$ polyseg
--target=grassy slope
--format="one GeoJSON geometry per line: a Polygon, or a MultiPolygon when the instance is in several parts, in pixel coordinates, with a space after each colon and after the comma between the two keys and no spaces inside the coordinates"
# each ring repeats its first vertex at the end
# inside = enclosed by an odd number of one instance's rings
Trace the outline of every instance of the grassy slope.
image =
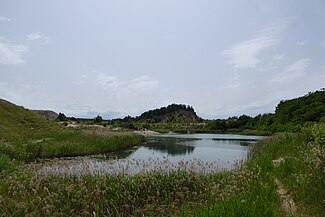
{"type": "Polygon", "coordinates": [[[109,152],[129,147],[138,143],[144,139],[140,136],[132,134],[121,136],[100,136],[84,133],[80,130],[64,128],[54,121],[49,121],[44,119],[38,115],[26,109],[17,106],[4,100],[0,100],[0,149],[1,153],[0,160],[4,165],[8,158],[26,161],[32,160],[37,158],[50,157],[72,156],[93,154],[109,152]]]}
{"type": "Polygon", "coordinates": [[[44,119],[40,116],[28,110],[1,99],[0,100],[0,138],[12,141],[16,141],[42,137],[43,135],[47,135],[52,132],[58,131],[63,129],[55,122],[50,122],[44,119]]]}

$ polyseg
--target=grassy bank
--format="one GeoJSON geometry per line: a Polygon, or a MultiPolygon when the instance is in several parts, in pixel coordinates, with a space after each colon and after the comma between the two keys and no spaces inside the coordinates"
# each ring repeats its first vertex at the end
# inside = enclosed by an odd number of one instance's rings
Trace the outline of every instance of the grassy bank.
{"type": "Polygon", "coordinates": [[[82,130],[61,130],[47,134],[45,133],[40,136],[30,136],[22,137],[18,140],[14,139],[2,139],[0,142],[0,149],[2,154],[14,159],[25,161],[30,161],[39,158],[45,158],[88,155],[103,153],[126,149],[140,143],[145,139],[142,136],[133,134],[113,136],[101,136],[85,134],[82,130]]]}
{"type": "Polygon", "coordinates": [[[250,130],[246,129],[247,130],[235,129],[230,129],[222,131],[220,130],[215,130],[207,128],[189,128],[185,129],[179,128],[151,128],[151,130],[161,133],[168,133],[173,132],[171,133],[189,134],[187,133],[193,134],[197,133],[202,134],[232,134],[249,135],[264,136],[268,136],[272,135],[272,133],[267,131],[254,130],[250,130]]]}
{"type": "Polygon", "coordinates": [[[256,164],[261,166],[263,173],[268,173],[272,175],[274,179],[280,180],[290,196],[292,197],[296,204],[297,208],[297,215],[314,216],[323,216],[325,212],[325,208],[324,204],[325,200],[325,194],[323,189],[325,189],[325,124],[321,125],[316,125],[308,129],[303,130],[303,132],[294,134],[286,133],[278,134],[262,142],[253,149],[252,156],[253,159],[247,164],[256,164]]]}
{"type": "Polygon", "coordinates": [[[49,121],[44,119],[38,115],[22,107],[17,106],[6,101],[0,99],[0,171],[6,169],[12,168],[16,161],[28,162],[40,158],[47,158],[73,156],[87,155],[103,153],[125,149],[138,144],[144,140],[143,136],[138,135],[131,133],[112,132],[104,128],[100,130],[94,129],[69,129],[60,125],[54,121],[49,121]]]}

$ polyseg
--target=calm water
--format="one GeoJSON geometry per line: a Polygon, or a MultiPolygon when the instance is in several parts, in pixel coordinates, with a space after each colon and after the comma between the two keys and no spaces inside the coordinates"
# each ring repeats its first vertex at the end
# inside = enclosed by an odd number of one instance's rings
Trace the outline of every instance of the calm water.
{"type": "Polygon", "coordinates": [[[38,166],[41,173],[50,173],[67,175],[72,174],[131,174],[151,172],[168,172],[178,170],[186,170],[205,173],[221,171],[233,168],[238,162],[245,161],[252,145],[262,137],[256,136],[247,136],[228,134],[163,134],[152,136],[147,138],[147,142],[142,146],[136,147],[132,149],[121,152],[110,154],[87,157],[66,159],[55,161],[47,161],[38,166]]]}

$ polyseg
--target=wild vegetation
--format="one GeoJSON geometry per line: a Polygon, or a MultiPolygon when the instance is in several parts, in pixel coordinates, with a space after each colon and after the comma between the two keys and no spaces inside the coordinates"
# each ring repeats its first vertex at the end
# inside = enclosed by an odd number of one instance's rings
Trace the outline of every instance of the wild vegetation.
{"type": "Polygon", "coordinates": [[[164,122],[162,123],[171,122],[196,122],[200,119],[196,114],[193,108],[194,107],[178,104],[180,105],[174,104],[172,104],[166,107],[162,107],[158,109],[150,110],[141,114],[141,115],[135,118],[135,120],[139,122],[153,123],[157,123],[164,122]]]}
{"type": "Polygon", "coordinates": [[[323,204],[325,197],[324,192],[318,189],[324,189],[325,167],[325,125],[316,125],[311,130],[307,129],[303,133],[295,134],[284,133],[276,135],[254,146],[250,160],[233,171],[221,173],[203,174],[193,172],[149,173],[132,176],[125,176],[121,175],[111,176],[87,175],[82,177],[71,175],[66,176],[44,175],[38,173],[19,170],[13,173],[2,173],[1,177],[0,198],[0,211],[2,215],[21,216],[60,216],[64,215],[103,216],[169,216],[173,215],[186,216],[287,216],[286,210],[281,206],[282,202],[277,192],[277,186],[275,179],[280,180],[296,203],[297,207],[295,215],[322,216],[325,210],[323,204]],[[276,164],[274,160],[283,159],[276,164]]]}
{"type": "Polygon", "coordinates": [[[242,115],[239,117],[231,117],[225,120],[220,119],[209,122],[208,127],[212,129],[224,131],[230,129],[239,129],[248,132],[251,130],[268,132],[277,132],[281,131],[296,132],[301,130],[303,126],[308,126],[309,123],[316,122],[324,122],[325,112],[325,89],[318,90],[320,91],[311,92],[304,96],[297,98],[289,100],[284,100],[280,102],[277,106],[274,114],[260,114],[253,118],[246,115],[242,115]]]}
{"type": "MultiPolygon", "coordinates": [[[[0,104],[0,216],[157,216],[323,216],[325,196],[323,189],[325,189],[325,129],[323,107],[323,98],[324,90],[306,95],[299,100],[281,102],[278,106],[275,114],[262,116],[268,124],[264,125],[252,124],[252,119],[247,116],[239,118],[246,125],[241,125],[238,129],[246,129],[241,126],[253,126],[247,129],[258,130],[260,125],[273,132],[276,129],[296,131],[277,133],[259,142],[253,147],[248,161],[229,171],[204,174],[199,172],[179,170],[167,172],[145,172],[132,176],[123,174],[109,175],[98,174],[72,175],[62,175],[46,174],[27,169],[23,163],[44,157],[84,155],[115,150],[131,146],[141,141],[142,137],[127,133],[114,136],[106,134],[106,129],[102,127],[102,131],[89,129],[68,129],[55,122],[48,121],[25,109],[2,100],[0,104]],[[315,99],[322,103],[315,103],[313,112],[309,112],[307,104],[313,103],[315,99]],[[300,119],[294,117],[303,115],[300,107],[305,107],[305,116],[300,119]],[[298,125],[300,130],[293,130],[298,125]],[[289,108],[291,116],[287,117],[289,108]],[[315,97],[310,101],[310,97],[315,97]]],[[[214,122],[174,125],[179,129],[189,129],[182,126],[190,126],[194,129],[202,129],[214,122]]],[[[148,126],[158,126],[165,123],[166,131],[173,122],[151,123],[148,126]]]]}
{"type": "Polygon", "coordinates": [[[8,159],[13,159],[27,162],[40,158],[46,158],[68,156],[76,156],[103,153],[127,148],[140,143],[144,137],[130,133],[122,135],[116,135],[114,134],[107,136],[103,133],[99,135],[94,128],[89,134],[89,130],[79,129],[67,129],[55,122],[49,121],[28,110],[5,101],[1,99],[0,104],[0,169],[5,166],[8,159]]]}
{"type": "MultiPolygon", "coordinates": [[[[126,116],[125,118],[121,118],[100,122],[103,124],[115,127],[119,127],[129,129],[149,129],[164,133],[168,132],[183,133],[235,133],[261,135],[270,135],[273,133],[281,131],[292,132],[299,132],[303,127],[307,127],[315,122],[325,122],[325,88],[314,92],[311,92],[304,96],[289,100],[283,100],[276,106],[275,113],[260,114],[254,117],[249,116],[244,114],[240,116],[235,116],[225,119],[205,120],[199,117],[191,106],[173,104],[165,107],[145,112],[137,117],[126,116]]],[[[87,121],[83,119],[82,121],[87,121]]]]}

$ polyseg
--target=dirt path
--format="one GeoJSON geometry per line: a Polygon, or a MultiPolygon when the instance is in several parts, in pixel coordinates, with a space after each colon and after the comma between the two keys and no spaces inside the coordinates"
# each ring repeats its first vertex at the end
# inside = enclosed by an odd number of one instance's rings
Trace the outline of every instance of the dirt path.
{"type": "Polygon", "coordinates": [[[284,187],[283,185],[278,179],[274,178],[275,182],[277,186],[277,191],[280,196],[282,203],[283,208],[284,208],[288,216],[298,216],[297,213],[297,207],[291,196],[289,195],[287,191],[284,187]]]}
{"type": "MultiPolygon", "coordinates": [[[[284,209],[287,214],[287,216],[298,216],[297,213],[297,207],[294,201],[291,196],[290,196],[282,183],[278,179],[274,177],[274,180],[277,186],[277,192],[279,195],[282,202],[282,205],[284,209]]],[[[278,167],[285,159],[281,157],[279,159],[273,160],[273,165],[276,167],[278,167]]]]}

